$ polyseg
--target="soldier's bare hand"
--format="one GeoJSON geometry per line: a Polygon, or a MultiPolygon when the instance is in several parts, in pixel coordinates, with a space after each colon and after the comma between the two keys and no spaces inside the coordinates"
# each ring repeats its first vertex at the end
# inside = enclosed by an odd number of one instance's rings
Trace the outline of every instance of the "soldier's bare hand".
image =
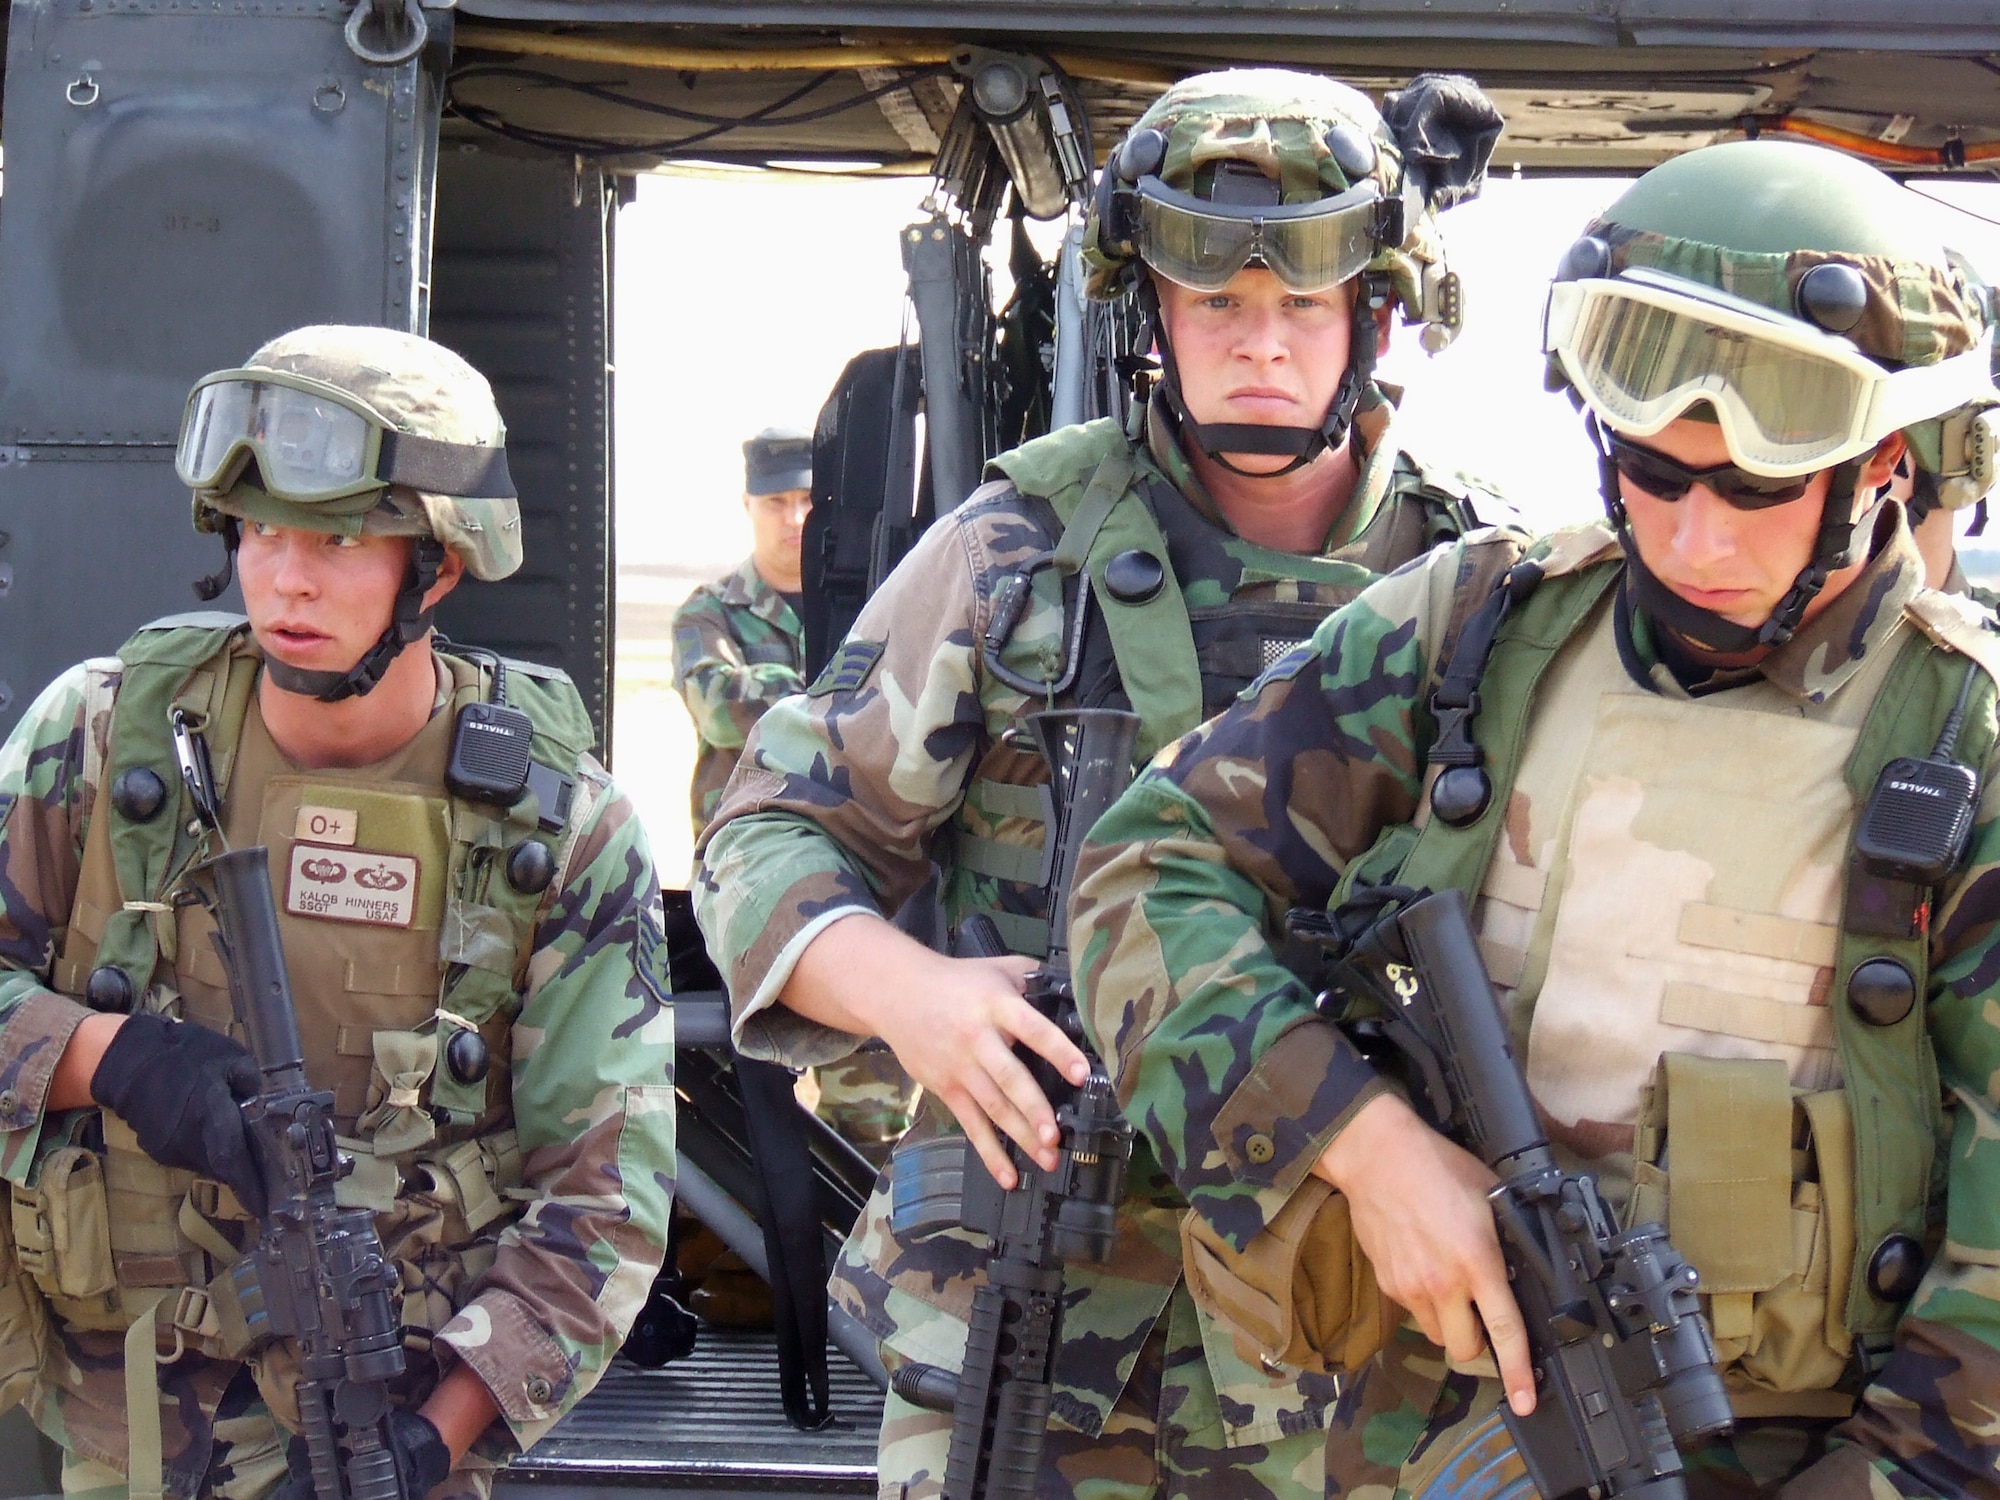
{"type": "Polygon", "coordinates": [[[1459,1363],[1475,1359],[1490,1341],[1512,1408],[1523,1416],[1535,1408],[1534,1383],[1524,1323],[1508,1283],[1487,1193],[1498,1181],[1481,1162],[1424,1124],[1401,1098],[1383,1094],[1365,1105],[1327,1148],[1313,1170],[1348,1197],[1356,1240],[1373,1265],[1381,1291],[1413,1314],[1424,1333],[1459,1363]]]}
{"type": "Polygon", "coordinates": [[[1088,1075],[1088,1060],[1060,1029],[1022,999],[1022,980],[1036,965],[1028,957],[954,958],[939,955],[878,918],[856,915],[830,925],[809,944],[780,995],[781,1003],[809,1018],[860,1035],[881,1036],[913,1079],[938,1097],[960,1123],[995,1179],[1005,1188],[1016,1182],[999,1135],[1009,1136],[1047,1170],[1056,1168],[1058,1135],[1053,1109],[1012,1047],[1018,1040],[1080,1085],[1088,1075]]]}

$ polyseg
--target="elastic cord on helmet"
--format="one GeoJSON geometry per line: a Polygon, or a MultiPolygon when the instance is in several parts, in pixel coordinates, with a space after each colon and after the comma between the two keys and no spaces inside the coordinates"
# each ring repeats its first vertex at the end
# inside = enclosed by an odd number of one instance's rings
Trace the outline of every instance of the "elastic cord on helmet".
{"type": "Polygon", "coordinates": [[[1812,555],[1766,620],[1757,626],[1745,626],[1689,603],[1665,584],[1646,565],[1638,549],[1618,485],[1617,468],[1595,413],[1586,413],[1586,426],[1598,454],[1601,491],[1607,514],[1625,554],[1639,604],[1649,616],[1697,648],[1720,655],[1737,655],[1782,646],[1794,636],[1809,605],[1822,591],[1832,573],[1847,564],[1856,523],[1853,501],[1863,460],[1850,460],[1833,467],[1812,555]]]}
{"type": "Polygon", "coordinates": [[[1370,273],[1356,278],[1348,363],[1319,427],[1199,422],[1188,412],[1181,389],[1177,363],[1161,310],[1157,290],[1150,274],[1139,278],[1138,297],[1161,362],[1160,392],[1178,425],[1212,461],[1232,473],[1251,479],[1275,479],[1309,465],[1323,452],[1337,449],[1346,438],[1356,410],[1375,369],[1378,334],[1376,315],[1387,295],[1383,277],[1370,273]],[[1228,452],[1290,456],[1291,462],[1267,474],[1245,470],[1228,460],[1228,452]]]}
{"type": "Polygon", "coordinates": [[[300,670],[267,655],[264,670],[282,690],[328,703],[367,695],[384,677],[390,665],[405,647],[424,637],[431,627],[433,610],[424,607],[424,597],[436,583],[447,550],[442,543],[427,537],[416,539],[405,577],[396,597],[390,624],[354,667],[345,672],[300,670]]]}

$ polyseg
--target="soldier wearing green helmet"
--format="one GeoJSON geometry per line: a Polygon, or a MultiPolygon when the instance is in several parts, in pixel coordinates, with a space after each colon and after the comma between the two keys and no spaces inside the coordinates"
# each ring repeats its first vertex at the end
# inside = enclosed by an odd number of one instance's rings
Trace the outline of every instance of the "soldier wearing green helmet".
{"type": "Polygon", "coordinates": [[[258,1090],[258,1067],[239,1041],[207,911],[182,897],[189,870],[223,849],[266,844],[310,1082],[331,1092],[342,1149],[355,1160],[339,1202],[370,1209],[397,1280],[405,1362],[389,1436],[403,1493],[472,1498],[592,1386],[620,1345],[662,1260],[673,1167],[672,1048],[655,875],[635,812],[589,752],[594,732],[578,693],[562,673],[435,641],[430,612],[464,577],[503,578],[521,565],[520,519],[498,411],[485,378],[449,349],[391,329],[325,326],[287,333],[191,392],[177,456],[199,528],[222,536],[226,567],[196,589],[212,600],[236,571],[248,618],[209,612],[159,621],[55,681],[0,746],[0,1167],[9,1204],[0,1306],[0,1405],[20,1400],[64,1453],[64,1492],[97,1497],[310,1494],[297,1427],[298,1352],[245,1311],[232,1272],[266,1205],[238,1103],[258,1090]],[[500,777],[490,756],[458,754],[466,724],[514,735],[526,773],[500,777]]]}
{"type": "MultiPolygon", "coordinates": [[[[1163,384],[1131,416],[1063,429],[992,460],[983,486],[928,533],[877,592],[818,680],[759,719],[702,844],[697,911],[728,984],[738,1049],[803,1067],[828,1063],[881,1036],[927,1094],[908,1144],[963,1133],[999,1183],[1013,1182],[1001,1135],[1053,1169],[1054,1113],[1013,1048],[1027,1046],[1074,1078],[1085,1057],[1021,996],[1023,977],[1050,948],[1045,766],[1016,731],[1042,707],[1119,707],[1137,712],[1139,762],[1220,707],[1372,578],[1471,528],[1489,497],[1399,447],[1387,393],[1371,377],[1394,310],[1448,332],[1459,312],[1429,216],[1479,185],[1500,119],[1469,80],[1421,77],[1380,112],[1359,92],[1325,78],[1274,70],[1192,76],[1166,91],[1111,154],[1084,233],[1099,297],[1137,287],[1164,364],[1163,384]],[[903,936],[886,920],[924,881],[937,860],[948,918],[990,917],[1008,955],[946,958],[903,936]]],[[[1186,1495],[1319,1500],[1323,1431],[1338,1395],[1333,1380],[1247,1358],[1181,1287],[1178,1227],[1184,1204],[1165,1165],[1142,1144],[1133,1162],[1110,1264],[1069,1267],[1049,1420],[1032,1489],[1040,1497],[1186,1495]]],[[[881,1339],[887,1364],[960,1367],[972,1297],[985,1278],[984,1243],[965,1230],[897,1234],[885,1177],[841,1258],[833,1294],[881,1339]]],[[[882,1492],[918,1500],[941,1493],[953,1419],[890,1394],[879,1449],[882,1492]]]]}
{"type": "Polygon", "coordinates": [[[1485,966],[1549,1143],[1566,1169],[1592,1172],[1624,1228],[1660,1221],[1695,1272],[1735,1431],[1682,1433],[1679,1461],[1625,1472],[1647,1495],[1835,1500],[2000,1494],[1992,1393],[2000,1389],[2000,946],[2000,766],[1995,709],[2000,643],[1977,605],[1931,589],[1890,475],[1907,452],[1944,506],[1971,504],[1994,480],[1993,317],[1984,291],[1934,236],[1926,203],[1869,167],[1815,146],[1745,141],[1688,153],[1646,173],[1574,242],[1549,291],[1544,339],[1552,382],[1573,392],[1600,460],[1606,520],[1543,538],[1470,538],[1366,590],[1231,709],[1167,751],[1097,825],[1080,861],[1072,941],[1085,1020],[1141,1109],[1175,1121],[1191,1246],[1259,1282],[1268,1304],[1236,1298],[1234,1327],[1256,1349],[1349,1376],[1328,1455],[1328,1493],[1498,1500],[1536,1493],[1511,1426],[1557,1396],[1529,1350],[1499,1249],[1487,1166],[1429,1127],[1278,955],[1277,915],[1295,907],[1359,910],[1451,887],[1465,895],[1485,966]],[[1309,1313],[1328,1325],[1319,1340],[1290,1337],[1309,1313]]]}

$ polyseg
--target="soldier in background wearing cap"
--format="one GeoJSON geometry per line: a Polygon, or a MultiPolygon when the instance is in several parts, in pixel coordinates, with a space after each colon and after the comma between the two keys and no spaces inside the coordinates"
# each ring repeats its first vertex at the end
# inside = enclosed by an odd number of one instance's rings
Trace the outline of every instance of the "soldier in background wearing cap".
{"type": "MultiPolygon", "coordinates": [[[[803,691],[802,540],[811,505],[811,434],[772,427],[745,441],[744,507],[754,535],[751,555],[727,576],[696,588],[676,614],[673,627],[676,681],[700,739],[691,790],[694,830],[698,837],[713,813],[754,723],[778,699],[803,691]]],[[[916,1088],[888,1050],[878,1046],[814,1070],[819,1092],[817,1114],[878,1166],[912,1122],[916,1088]]],[[[724,1251],[701,1275],[690,1306],[710,1321],[732,1324],[769,1322],[769,1291],[734,1253],[724,1251]]],[[[691,1275],[698,1269],[683,1256],[683,1269],[691,1275]]]]}
{"type": "Polygon", "coordinates": [[[176,899],[188,870],[222,849],[266,844],[310,1082],[331,1092],[342,1149],[354,1159],[339,1202],[370,1209],[396,1277],[406,1368],[394,1383],[390,1438],[405,1495],[483,1497],[497,1465],[530,1445],[595,1384],[638,1313],[662,1259],[674,1168],[671,1007],[663,1003],[658,886],[639,819],[589,751],[594,731],[577,691],[561,672],[434,643],[431,611],[463,578],[502,579],[521,565],[520,516],[487,381],[450,350],[392,329],[326,326],[296,330],[194,388],[176,460],[200,529],[222,537],[228,562],[196,591],[213,599],[236,569],[248,618],[210,613],[160,621],[52,683],[0,747],[0,1160],[14,1242],[0,1232],[0,1407],[20,1399],[63,1452],[66,1495],[254,1498],[309,1491],[298,1427],[296,1350],[254,1334],[229,1275],[266,1205],[238,1102],[258,1090],[257,1062],[232,1035],[231,1001],[203,907],[176,899]],[[530,777],[518,799],[449,772],[461,709],[507,703],[532,725],[530,777]],[[197,798],[177,770],[176,741],[213,766],[213,798],[197,798]]]}

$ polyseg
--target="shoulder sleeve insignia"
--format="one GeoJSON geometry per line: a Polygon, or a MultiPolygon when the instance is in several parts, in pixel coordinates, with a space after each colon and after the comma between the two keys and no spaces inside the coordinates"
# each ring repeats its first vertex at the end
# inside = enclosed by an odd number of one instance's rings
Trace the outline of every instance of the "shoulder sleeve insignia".
{"type": "Polygon", "coordinates": [[[865,684],[883,654],[884,642],[850,639],[843,642],[808,689],[808,696],[818,697],[840,692],[856,692],[865,684]]]}

